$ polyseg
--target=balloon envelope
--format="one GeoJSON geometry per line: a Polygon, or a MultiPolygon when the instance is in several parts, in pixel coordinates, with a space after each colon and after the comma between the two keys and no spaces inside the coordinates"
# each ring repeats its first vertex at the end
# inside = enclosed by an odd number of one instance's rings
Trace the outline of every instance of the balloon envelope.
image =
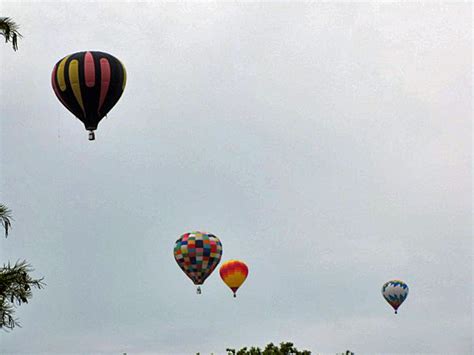
{"type": "Polygon", "coordinates": [[[408,286],[403,281],[397,280],[392,280],[385,283],[382,288],[382,294],[385,299],[394,309],[396,314],[400,305],[404,302],[407,297],[409,290],[408,286]]]}
{"type": "Polygon", "coordinates": [[[117,102],[121,96],[125,87],[126,81],[126,73],[125,68],[121,62],[113,56],[104,52],[92,51],[78,52],[67,56],[58,61],[53,70],[51,79],[54,92],[63,105],[81,121],[87,130],[91,131],[93,140],[93,132],[97,127],[102,118],[108,113],[117,102]]]}
{"type": "Polygon", "coordinates": [[[248,269],[247,265],[243,262],[238,260],[229,260],[222,264],[219,271],[222,279],[226,284],[233,292],[235,298],[237,290],[243,283],[246,279],[248,275],[248,269]]]}
{"type": "Polygon", "coordinates": [[[176,241],[174,249],[174,257],[179,266],[186,275],[192,280],[195,285],[202,285],[207,278],[213,271],[220,261],[222,253],[222,245],[218,237],[212,234],[196,231],[194,232],[184,234],[176,241]]]}

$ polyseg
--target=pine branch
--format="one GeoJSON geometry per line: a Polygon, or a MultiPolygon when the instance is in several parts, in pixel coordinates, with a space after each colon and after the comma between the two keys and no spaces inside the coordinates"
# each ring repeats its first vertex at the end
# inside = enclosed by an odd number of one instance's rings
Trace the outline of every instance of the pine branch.
{"type": "Polygon", "coordinates": [[[12,267],[9,263],[0,268],[0,328],[12,329],[16,326],[20,326],[17,319],[14,318],[15,307],[24,303],[28,303],[28,301],[32,296],[32,288],[36,288],[40,289],[47,285],[43,282],[43,278],[39,279],[34,279],[29,275],[34,269],[25,261],[17,262],[12,267]]]}

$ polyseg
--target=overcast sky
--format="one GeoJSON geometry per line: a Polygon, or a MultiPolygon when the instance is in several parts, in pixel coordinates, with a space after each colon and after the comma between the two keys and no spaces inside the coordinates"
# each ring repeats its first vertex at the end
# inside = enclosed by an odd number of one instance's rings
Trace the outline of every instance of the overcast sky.
{"type": "Polygon", "coordinates": [[[0,15],[12,17],[22,28],[18,51],[3,43],[0,53],[1,202],[13,209],[14,220],[10,238],[0,240],[0,262],[27,259],[35,268],[34,276],[44,276],[48,287],[35,293],[30,303],[17,309],[23,327],[0,335],[0,353],[165,354],[224,353],[226,348],[292,341],[299,348],[331,354],[349,349],[358,354],[465,353],[472,352],[471,110],[472,80],[472,5],[468,3],[383,4],[341,3],[180,3],[0,2],[0,15]],[[65,55],[84,50],[100,50],[118,57],[127,68],[128,80],[123,96],[98,129],[95,142],[89,142],[83,125],[62,106],[51,89],[50,77],[54,64],[65,55]],[[217,235],[223,243],[223,261],[234,258],[247,262],[251,273],[235,299],[215,271],[204,284],[201,296],[173,259],[173,245],[181,233],[200,229],[217,235]],[[410,286],[410,294],[396,316],[381,295],[381,284],[397,277],[410,286]]]}

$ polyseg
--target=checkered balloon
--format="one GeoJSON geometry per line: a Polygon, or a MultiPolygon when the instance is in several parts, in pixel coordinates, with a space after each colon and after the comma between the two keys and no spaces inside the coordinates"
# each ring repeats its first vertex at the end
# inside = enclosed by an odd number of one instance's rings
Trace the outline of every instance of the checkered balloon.
{"type": "MultiPolygon", "coordinates": [[[[217,236],[210,234],[196,231],[189,233],[183,234],[176,242],[174,249],[174,257],[179,266],[188,277],[192,280],[195,285],[201,285],[214,270],[219,263],[222,255],[222,244],[217,236]]],[[[200,290],[198,287],[198,294],[200,290]]]]}

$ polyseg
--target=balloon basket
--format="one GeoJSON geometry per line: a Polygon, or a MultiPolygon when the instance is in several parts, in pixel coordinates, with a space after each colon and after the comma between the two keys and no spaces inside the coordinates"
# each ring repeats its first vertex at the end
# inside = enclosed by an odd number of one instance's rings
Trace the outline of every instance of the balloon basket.
{"type": "Polygon", "coordinates": [[[200,286],[198,286],[196,292],[197,294],[201,294],[201,290],[200,286]]]}
{"type": "Polygon", "coordinates": [[[95,140],[95,133],[92,131],[90,131],[89,134],[89,141],[91,141],[95,140]]]}

